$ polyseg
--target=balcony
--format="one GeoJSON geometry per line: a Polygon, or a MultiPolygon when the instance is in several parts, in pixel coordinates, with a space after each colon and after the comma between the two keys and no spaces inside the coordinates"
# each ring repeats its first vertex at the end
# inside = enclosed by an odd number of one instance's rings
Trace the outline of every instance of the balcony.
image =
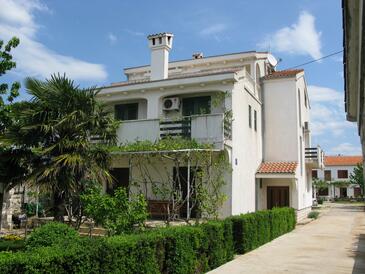
{"type": "Polygon", "coordinates": [[[231,129],[230,125],[224,123],[224,114],[210,114],[206,115],[197,115],[166,120],[154,119],[123,121],[123,122],[117,131],[118,141],[119,143],[123,143],[147,140],[154,142],[167,137],[181,137],[195,140],[200,143],[207,144],[212,144],[217,149],[223,149],[224,141],[226,139],[230,139],[231,135],[231,129]]]}
{"type": "Polygon", "coordinates": [[[305,156],[306,164],[310,166],[311,168],[316,169],[323,169],[324,167],[324,153],[322,149],[318,146],[317,147],[311,148],[305,148],[305,156]]]}

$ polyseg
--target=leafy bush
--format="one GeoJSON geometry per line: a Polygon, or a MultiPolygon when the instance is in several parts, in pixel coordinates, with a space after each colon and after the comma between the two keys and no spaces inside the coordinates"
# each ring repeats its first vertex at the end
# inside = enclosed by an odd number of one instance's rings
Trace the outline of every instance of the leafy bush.
{"type": "Polygon", "coordinates": [[[29,249],[46,246],[51,246],[61,244],[65,245],[71,242],[75,241],[79,239],[79,235],[77,231],[65,224],[56,222],[50,222],[34,230],[26,240],[26,245],[27,249],[29,249]]]}
{"type": "Polygon", "coordinates": [[[132,232],[136,226],[141,227],[148,216],[147,209],[147,203],[143,195],[139,195],[129,198],[126,189],[120,186],[115,192],[113,196],[103,194],[98,190],[89,194],[81,195],[81,199],[84,206],[84,212],[86,216],[93,219],[97,225],[101,225],[108,230],[109,235],[117,234],[118,235],[132,232]]]}
{"type": "Polygon", "coordinates": [[[317,211],[311,211],[308,215],[307,217],[313,219],[317,219],[319,215],[319,212],[317,211]]]}
{"type": "Polygon", "coordinates": [[[98,238],[81,238],[77,241],[68,242],[67,248],[60,243],[52,246],[36,248],[29,250],[12,253],[6,252],[0,254],[0,273],[148,273],[204,273],[232,259],[235,249],[242,253],[257,247],[273,239],[272,237],[292,230],[295,225],[295,213],[293,209],[284,208],[272,209],[274,210],[263,211],[231,217],[225,220],[208,222],[201,225],[172,227],[157,229],[150,231],[126,235],[98,238]]]}
{"type": "Polygon", "coordinates": [[[4,235],[1,239],[5,240],[12,241],[22,240],[23,238],[17,235],[11,234],[6,234],[8,235],[4,235]]]}
{"type": "Polygon", "coordinates": [[[1,239],[0,242],[0,252],[5,251],[18,251],[24,249],[25,245],[25,244],[24,240],[5,240],[1,239]]]}
{"type": "Polygon", "coordinates": [[[319,203],[317,204],[323,204],[324,200],[321,198],[319,198],[317,202],[319,203]]]}

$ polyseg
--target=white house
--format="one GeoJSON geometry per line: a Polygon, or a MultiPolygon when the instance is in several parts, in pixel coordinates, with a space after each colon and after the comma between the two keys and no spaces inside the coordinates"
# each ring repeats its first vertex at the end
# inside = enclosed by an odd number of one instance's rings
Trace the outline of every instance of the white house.
{"type": "MultiPolygon", "coordinates": [[[[232,170],[225,175],[226,185],[222,189],[228,197],[220,211],[221,217],[281,206],[291,206],[297,210],[299,219],[306,215],[312,206],[311,168],[323,168],[323,151],[318,147],[312,147],[310,137],[310,104],[303,70],[276,71],[277,60],[270,53],[252,51],[204,57],[202,53],[194,54],[191,59],[169,62],[169,52],[172,47],[173,37],[172,33],[160,33],[148,36],[148,41],[151,52],[151,64],[123,69],[128,80],[103,87],[98,98],[114,108],[117,119],[123,120],[118,135],[120,143],[133,142],[137,140],[149,140],[154,142],[165,136],[166,124],[173,125],[173,135],[179,135],[196,140],[201,143],[212,143],[217,151],[227,150],[232,170]],[[217,104],[212,103],[214,96],[224,94],[222,101],[217,104]],[[188,124],[184,124],[187,134],[181,129],[183,117],[188,117],[188,124]],[[227,110],[231,113],[232,119],[227,123],[227,110]]],[[[113,163],[115,176],[126,187],[131,178],[140,176],[134,171],[130,171],[129,155],[121,153],[113,163]]],[[[146,194],[150,204],[161,202],[161,198],[151,194],[146,194]]],[[[174,172],[171,166],[170,174],[174,172]]]]}
{"type": "Polygon", "coordinates": [[[353,173],[353,171],[357,164],[362,163],[362,156],[344,156],[339,155],[335,156],[325,156],[325,169],[321,170],[313,169],[312,174],[313,179],[316,178],[326,181],[328,184],[328,188],[318,189],[318,196],[326,199],[341,198],[354,198],[362,195],[361,188],[357,185],[337,184],[342,181],[348,182],[351,174],[353,173]]]}

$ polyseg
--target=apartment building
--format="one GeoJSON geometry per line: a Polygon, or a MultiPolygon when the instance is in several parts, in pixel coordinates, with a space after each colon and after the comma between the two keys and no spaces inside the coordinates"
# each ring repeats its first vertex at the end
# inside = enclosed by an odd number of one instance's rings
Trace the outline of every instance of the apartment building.
{"type": "MultiPolygon", "coordinates": [[[[312,183],[311,172],[313,168],[323,168],[323,152],[319,146],[313,147],[311,143],[309,110],[310,105],[304,73],[302,69],[281,71],[276,70],[277,61],[273,55],[267,52],[252,51],[204,57],[202,53],[193,54],[192,58],[169,62],[169,55],[173,42],[173,33],[160,33],[147,36],[151,55],[151,64],[124,69],[127,80],[103,87],[98,95],[100,99],[114,109],[116,118],[122,121],[118,134],[119,143],[131,143],[144,140],[155,142],[169,135],[193,139],[200,143],[212,144],[215,151],[226,151],[231,168],[225,175],[226,184],[222,189],[227,198],[220,210],[221,217],[271,208],[277,206],[290,206],[297,210],[299,220],[309,212],[312,204],[312,183]],[[223,95],[221,102],[212,104],[216,95],[223,95]],[[227,112],[231,117],[227,123],[227,112]]],[[[119,153],[113,162],[115,176],[121,185],[128,186],[131,191],[136,191],[135,186],[129,186],[130,180],[140,175],[130,168],[131,153],[119,153]]],[[[147,192],[146,196],[150,205],[163,202],[160,197],[147,192]]],[[[173,179],[174,169],[171,165],[170,174],[173,179]]],[[[190,167],[185,163],[185,169],[190,167]]]]}
{"type": "Polygon", "coordinates": [[[312,178],[322,180],[328,183],[328,187],[316,190],[319,197],[329,200],[336,198],[355,198],[362,195],[361,188],[357,185],[348,184],[351,175],[353,171],[357,164],[362,164],[362,156],[344,156],[338,155],[336,156],[325,156],[325,170],[320,170],[314,169],[312,172],[312,178]],[[345,184],[341,184],[342,181],[345,184]]]}

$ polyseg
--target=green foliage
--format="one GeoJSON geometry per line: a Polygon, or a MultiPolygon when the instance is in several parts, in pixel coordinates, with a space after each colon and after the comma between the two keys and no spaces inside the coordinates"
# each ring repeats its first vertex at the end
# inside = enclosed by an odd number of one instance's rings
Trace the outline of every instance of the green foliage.
{"type": "Polygon", "coordinates": [[[23,250],[25,246],[25,244],[24,240],[6,240],[2,238],[1,240],[0,238],[0,252],[5,251],[16,251],[23,250]]]}
{"type": "Polygon", "coordinates": [[[313,181],[313,185],[316,189],[320,190],[321,189],[327,189],[329,185],[326,181],[318,179],[314,179],[313,181]]]}
{"type": "Polygon", "coordinates": [[[350,183],[353,184],[357,185],[361,188],[363,196],[365,192],[364,178],[363,171],[363,167],[362,163],[358,163],[354,169],[352,174],[350,174],[350,183]]]}
{"type": "MultiPolygon", "coordinates": [[[[16,63],[13,60],[13,58],[11,54],[11,50],[15,48],[19,45],[19,39],[15,37],[14,37],[4,46],[3,40],[0,40],[0,76],[4,75],[6,72],[16,67],[16,63]]],[[[13,102],[14,98],[18,96],[19,94],[18,89],[19,91],[20,85],[18,82],[14,82],[9,91],[9,87],[8,84],[4,83],[0,84],[0,95],[3,95],[8,93],[9,92],[7,99],[9,102],[13,102]]],[[[0,97],[0,109],[4,106],[4,102],[1,96],[0,97]]]]}
{"type": "Polygon", "coordinates": [[[232,223],[233,227],[233,235],[235,246],[235,251],[240,254],[250,251],[278,237],[283,234],[288,232],[295,228],[296,219],[294,210],[290,208],[274,208],[274,209],[230,217],[229,219],[232,223]]]}
{"type": "Polygon", "coordinates": [[[317,204],[323,204],[324,200],[322,198],[318,198],[317,202],[319,203],[317,204]]]}
{"type": "Polygon", "coordinates": [[[34,230],[26,240],[26,245],[27,249],[31,249],[44,246],[50,246],[62,244],[66,245],[71,242],[79,240],[79,235],[77,231],[65,224],[54,222],[50,222],[34,230]]]}
{"type": "Polygon", "coordinates": [[[313,219],[317,219],[319,215],[319,212],[317,211],[311,211],[310,214],[309,212],[307,217],[313,219]]]}
{"type": "Polygon", "coordinates": [[[66,248],[61,244],[48,247],[42,247],[22,252],[8,253],[0,253],[0,273],[7,273],[182,273],[204,273],[232,259],[235,247],[240,246],[243,253],[272,239],[272,232],[274,228],[276,237],[293,229],[295,225],[295,214],[293,209],[282,208],[230,217],[225,220],[208,222],[201,225],[172,227],[156,229],[151,231],[136,234],[99,238],[85,238],[69,243],[66,248]]]}
{"type": "Polygon", "coordinates": [[[150,151],[169,151],[173,150],[192,149],[209,149],[213,147],[208,144],[199,144],[196,140],[192,139],[178,138],[166,138],[164,139],[160,139],[156,142],[152,142],[148,140],[142,141],[138,141],[131,143],[124,143],[117,147],[110,147],[108,151],[115,152],[127,152],[150,151]]]}
{"type": "Polygon", "coordinates": [[[128,233],[132,232],[136,226],[141,227],[148,216],[147,211],[147,202],[142,194],[129,198],[126,189],[120,186],[115,192],[113,196],[102,194],[100,190],[93,191],[88,194],[81,195],[81,200],[84,206],[84,210],[85,216],[93,219],[97,225],[101,225],[109,231],[109,235],[128,233]]]}
{"type": "Polygon", "coordinates": [[[50,79],[43,81],[31,78],[26,78],[26,87],[28,94],[32,97],[30,101],[22,104],[13,111],[14,123],[6,129],[2,141],[18,146],[30,148],[38,157],[32,162],[32,173],[29,180],[32,184],[54,193],[54,216],[56,220],[62,220],[64,215],[65,201],[73,201],[72,208],[69,212],[78,213],[80,218],[82,211],[79,206],[78,193],[83,191],[82,180],[86,178],[93,179],[101,183],[112,179],[108,172],[109,164],[109,152],[102,146],[98,145],[91,141],[95,136],[102,144],[116,144],[116,129],[119,124],[107,110],[104,105],[95,98],[99,90],[92,88],[82,89],[65,76],[57,75],[52,75],[50,79]]]}

